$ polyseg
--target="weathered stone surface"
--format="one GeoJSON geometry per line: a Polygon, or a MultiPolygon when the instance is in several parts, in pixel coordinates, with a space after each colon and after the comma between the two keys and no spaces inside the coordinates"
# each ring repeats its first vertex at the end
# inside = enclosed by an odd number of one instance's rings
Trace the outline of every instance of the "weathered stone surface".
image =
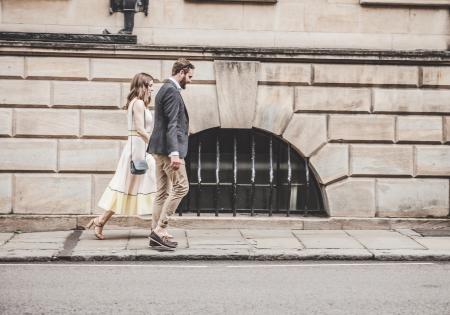
{"type": "Polygon", "coordinates": [[[283,138],[290,142],[294,146],[305,156],[308,157],[316,150],[327,142],[327,136],[326,115],[306,114],[294,114],[285,131],[283,134],[283,138]]]}
{"type": "Polygon", "coordinates": [[[442,145],[437,146],[416,146],[416,174],[420,175],[450,176],[450,146],[442,145]]]}
{"type": "Polygon", "coordinates": [[[0,109],[0,135],[3,136],[12,136],[12,124],[13,110],[11,109],[0,109]]]}
{"type": "MultiPolygon", "coordinates": [[[[191,61],[195,67],[194,71],[193,82],[209,82],[213,83],[215,81],[215,77],[214,62],[210,61],[191,60],[191,61]]],[[[174,64],[175,60],[162,60],[162,74],[161,79],[163,80],[171,76],[173,64],[174,64]]],[[[188,86],[187,90],[189,90],[193,86],[188,86]]]]}
{"type": "Polygon", "coordinates": [[[293,232],[300,240],[304,244],[307,249],[363,249],[364,247],[344,231],[326,230],[317,231],[299,230],[294,230],[293,232]]]}
{"type": "Polygon", "coordinates": [[[397,8],[394,10],[386,10],[386,7],[372,7],[368,8],[364,7],[360,8],[357,14],[359,14],[360,18],[360,29],[362,33],[373,33],[377,34],[382,33],[408,33],[410,24],[409,21],[410,12],[409,8],[397,8]]]}
{"type": "Polygon", "coordinates": [[[423,246],[429,249],[436,250],[450,250],[450,237],[415,237],[414,240],[419,243],[423,246]]]}
{"type": "Polygon", "coordinates": [[[50,82],[46,81],[28,80],[0,80],[0,104],[7,105],[43,105],[47,106],[50,105],[50,82]]]}
{"type": "Polygon", "coordinates": [[[84,137],[127,137],[127,111],[123,110],[81,110],[81,135],[84,137]]]}
{"type": "Polygon", "coordinates": [[[120,147],[119,142],[108,140],[59,140],[59,171],[115,171],[116,169],[120,154],[120,147]]]}
{"type": "Polygon", "coordinates": [[[207,129],[220,126],[218,102],[217,97],[217,91],[215,85],[191,85],[182,93],[183,99],[187,107],[189,115],[189,127],[192,134],[207,129]]]}
{"type": "Polygon", "coordinates": [[[347,141],[394,141],[395,129],[395,116],[377,115],[330,115],[329,120],[329,132],[328,130],[329,139],[338,141],[342,140],[347,141]]]}
{"type": "Polygon", "coordinates": [[[279,135],[283,133],[293,114],[294,94],[294,90],[292,87],[270,86],[259,86],[258,90],[256,112],[255,117],[253,122],[253,126],[273,133],[279,135]]]}
{"type": "Polygon", "coordinates": [[[355,217],[375,217],[375,179],[359,179],[351,178],[328,186],[327,185],[326,190],[329,208],[329,215],[333,217],[340,217],[344,216],[355,217]]]}
{"type": "Polygon", "coordinates": [[[98,214],[102,213],[106,210],[101,208],[97,206],[97,204],[113,176],[112,174],[108,174],[102,175],[98,174],[93,176],[94,192],[92,209],[94,214],[98,214]]]}
{"type": "Polygon", "coordinates": [[[360,112],[370,112],[371,100],[371,93],[369,89],[321,87],[296,87],[295,111],[337,111],[360,112]]]}
{"type": "Polygon", "coordinates": [[[450,67],[423,67],[423,74],[422,85],[427,86],[450,86],[450,67]]]}
{"type": "Polygon", "coordinates": [[[16,192],[13,212],[17,214],[85,214],[90,212],[91,202],[91,175],[63,175],[59,174],[55,175],[43,174],[15,174],[15,188],[16,192]]]}
{"type": "Polygon", "coordinates": [[[441,217],[449,215],[449,180],[443,179],[378,179],[376,184],[377,204],[377,216],[384,217],[441,217]]]}
{"type": "Polygon", "coordinates": [[[89,77],[89,59],[85,58],[49,57],[26,57],[26,72],[27,78],[42,78],[51,79],[55,78],[64,79],[74,79],[87,80],[89,77]]]}
{"type": "Polygon", "coordinates": [[[137,59],[109,59],[93,58],[91,61],[91,78],[94,80],[123,80],[131,82],[132,78],[138,73],[142,72],[150,74],[155,80],[161,80],[161,60],[137,59]]]}
{"type": "Polygon", "coordinates": [[[259,81],[262,82],[290,83],[299,83],[309,84],[311,80],[311,74],[312,70],[310,64],[278,63],[261,63],[259,75],[259,81]]]}
{"type": "Polygon", "coordinates": [[[85,106],[104,107],[119,107],[121,103],[121,87],[119,83],[93,82],[54,82],[54,106],[80,106],[87,107],[85,106]]]}
{"type": "Polygon", "coordinates": [[[60,216],[30,215],[9,215],[0,217],[0,230],[3,231],[13,232],[16,231],[28,232],[47,231],[58,231],[74,229],[77,227],[77,220],[76,216],[58,215],[60,216]]]}
{"type": "Polygon", "coordinates": [[[258,63],[254,62],[220,61],[215,61],[216,84],[219,108],[221,128],[251,128],[254,116],[256,106],[257,88],[258,63]]]}
{"type": "Polygon", "coordinates": [[[23,78],[24,76],[24,57],[8,56],[1,56],[0,59],[0,77],[17,78],[23,78]]]}
{"type": "Polygon", "coordinates": [[[450,117],[448,116],[446,117],[444,117],[444,140],[447,144],[448,143],[450,142],[450,117]]]}
{"type": "Polygon", "coordinates": [[[37,171],[50,170],[48,171],[56,170],[56,165],[57,147],[56,140],[34,139],[0,139],[0,170],[33,170],[37,171]]]}
{"type": "Polygon", "coordinates": [[[79,110],[59,109],[16,109],[15,114],[15,135],[52,136],[79,136],[79,123],[80,119],[79,114],[79,110]]]}
{"type": "Polygon", "coordinates": [[[347,176],[349,171],[349,146],[344,144],[331,144],[329,143],[320,149],[316,154],[311,157],[310,162],[317,174],[321,183],[326,184],[334,180],[347,176]]]}
{"type": "Polygon", "coordinates": [[[358,6],[341,6],[324,2],[306,3],[305,13],[304,17],[305,23],[305,30],[308,32],[335,32],[337,28],[343,32],[351,32],[359,27],[359,16],[360,12],[358,6]]]}
{"type": "Polygon", "coordinates": [[[334,64],[318,64],[313,66],[314,70],[314,83],[352,84],[359,84],[363,85],[367,84],[380,85],[403,85],[418,86],[418,67],[412,66],[371,65],[350,65],[344,64],[340,65],[334,64]]]}
{"type": "Polygon", "coordinates": [[[424,142],[428,141],[441,142],[443,139],[443,121],[441,117],[415,116],[399,116],[397,120],[397,141],[416,142],[424,142]]]}
{"type": "Polygon", "coordinates": [[[415,90],[413,89],[406,89],[402,90],[398,89],[374,89],[373,92],[374,112],[397,112],[420,113],[450,113],[450,90],[420,89],[415,90]]]}
{"type": "Polygon", "coordinates": [[[372,230],[374,231],[367,230],[363,231],[353,230],[349,230],[346,232],[363,244],[366,248],[371,250],[374,249],[425,249],[424,247],[410,238],[394,231],[372,230]]]}
{"type": "Polygon", "coordinates": [[[413,147],[404,145],[383,145],[369,144],[367,145],[351,145],[350,150],[350,174],[355,175],[413,175],[413,147]]]}
{"type": "MultiPolygon", "coordinates": [[[[11,212],[12,210],[12,174],[0,173],[0,214],[6,214],[11,212]]],[[[1,245],[1,240],[0,243],[1,245]]]]}

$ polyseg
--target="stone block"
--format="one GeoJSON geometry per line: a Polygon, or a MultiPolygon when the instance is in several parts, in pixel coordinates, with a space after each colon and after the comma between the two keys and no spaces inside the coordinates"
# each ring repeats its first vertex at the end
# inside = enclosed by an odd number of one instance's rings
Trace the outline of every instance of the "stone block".
{"type": "Polygon", "coordinates": [[[422,85],[425,86],[450,86],[450,67],[423,67],[422,70],[422,85]]]}
{"type": "Polygon", "coordinates": [[[450,117],[448,116],[446,117],[444,117],[444,139],[446,143],[449,143],[450,141],[450,117]]]}
{"type": "Polygon", "coordinates": [[[439,145],[433,146],[416,146],[416,175],[439,176],[450,176],[450,146],[443,145],[439,145]]]}
{"type": "Polygon", "coordinates": [[[92,208],[94,214],[100,214],[104,212],[106,210],[101,208],[97,205],[101,197],[113,176],[112,174],[107,174],[103,175],[97,174],[98,175],[94,175],[94,181],[93,179],[94,189],[93,204],[92,208]]]}
{"type": "Polygon", "coordinates": [[[377,207],[377,216],[382,217],[441,217],[449,215],[449,179],[378,179],[376,185],[377,207]]]}
{"type": "Polygon", "coordinates": [[[294,91],[293,87],[277,86],[259,86],[258,88],[256,112],[253,124],[254,127],[268,131],[278,135],[282,134],[290,120],[293,114],[294,96],[294,91]]]}
{"type": "Polygon", "coordinates": [[[79,110],[61,109],[15,109],[15,134],[22,136],[79,136],[79,123],[80,119],[79,110]]]}
{"type": "Polygon", "coordinates": [[[286,83],[309,84],[311,81],[311,75],[312,69],[310,64],[288,63],[261,63],[260,67],[259,78],[258,80],[261,82],[280,83],[286,83]]]}
{"type": "Polygon", "coordinates": [[[361,179],[351,178],[349,179],[335,183],[326,187],[326,192],[329,210],[329,215],[332,217],[375,217],[375,179],[361,179]]]}
{"type": "Polygon", "coordinates": [[[57,145],[56,140],[36,139],[0,139],[0,170],[34,171],[52,171],[56,170],[57,163],[57,145]]]}
{"type": "Polygon", "coordinates": [[[196,133],[206,129],[220,126],[219,112],[216,87],[212,85],[195,84],[190,86],[181,93],[189,114],[189,127],[191,133],[196,133]]]}
{"type": "Polygon", "coordinates": [[[127,110],[81,110],[81,135],[84,137],[127,137],[127,110]]]}
{"type": "Polygon", "coordinates": [[[132,78],[138,73],[142,72],[147,73],[152,76],[155,80],[161,81],[161,60],[137,59],[109,59],[91,58],[91,78],[94,80],[107,80],[118,81],[116,80],[131,82],[132,78]]]}
{"type": "Polygon", "coordinates": [[[395,116],[377,115],[329,115],[329,128],[328,135],[330,140],[341,141],[388,141],[393,142],[395,133],[395,116]]]}
{"type": "Polygon", "coordinates": [[[24,76],[24,57],[10,56],[0,56],[0,77],[15,78],[23,78],[24,76]]]}
{"type": "Polygon", "coordinates": [[[0,214],[6,214],[11,213],[12,209],[12,174],[2,173],[0,173],[0,214]]]}
{"type": "Polygon", "coordinates": [[[27,78],[63,79],[72,79],[87,80],[89,77],[89,59],[85,58],[50,57],[26,57],[26,72],[27,78]]]}
{"type": "Polygon", "coordinates": [[[0,105],[27,105],[50,106],[50,82],[46,81],[28,80],[0,80],[0,105]]]}
{"type": "Polygon", "coordinates": [[[359,26],[359,20],[360,10],[358,6],[345,6],[319,2],[307,2],[305,5],[305,13],[304,17],[305,21],[305,30],[308,32],[337,32],[341,33],[350,32],[354,32],[359,26]]]}
{"type": "Polygon", "coordinates": [[[448,38],[446,35],[416,34],[390,34],[392,42],[391,50],[416,50],[420,49],[425,50],[446,50],[448,46],[448,38]]]}
{"type": "MultiPolygon", "coordinates": [[[[448,15],[448,8],[440,8],[436,7],[431,10],[429,9],[416,9],[410,8],[410,17],[409,22],[410,26],[409,33],[429,35],[430,34],[437,34],[448,35],[449,24],[448,15]]],[[[450,2],[446,2],[450,4],[450,2]]]]}
{"type": "Polygon", "coordinates": [[[375,85],[400,85],[417,86],[419,81],[419,74],[418,67],[412,66],[375,65],[359,65],[337,64],[317,64],[313,66],[314,70],[314,83],[341,84],[375,85]]]}
{"type": "Polygon", "coordinates": [[[12,136],[12,130],[13,110],[11,109],[0,109],[0,136],[12,136]]]}
{"type": "Polygon", "coordinates": [[[305,30],[304,19],[299,19],[299,15],[300,16],[304,17],[305,7],[304,3],[296,1],[279,1],[276,5],[276,12],[275,25],[274,30],[280,33],[292,33],[299,34],[299,32],[303,32],[305,30]]]}
{"type": "Polygon", "coordinates": [[[59,140],[59,171],[115,171],[116,169],[120,154],[120,145],[118,141],[108,140],[59,140]]]}
{"type": "Polygon", "coordinates": [[[413,175],[413,147],[406,145],[396,145],[363,144],[359,145],[350,145],[350,171],[351,175],[413,175]]]}
{"type": "Polygon", "coordinates": [[[441,117],[417,116],[399,116],[397,120],[397,141],[402,142],[402,141],[409,142],[441,142],[443,139],[443,122],[441,117]]]}
{"type": "Polygon", "coordinates": [[[334,180],[347,176],[349,171],[349,146],[344,144],[332,144],[328,143],[323,147],[314,155],[310,158],[310,162],[317,174],[320,182],[323,184],[326,184],[334,180]]]}
{"type": "Polygon", "coordinates": [[[13,212],[17,214],[86,214],[90,213],[91,201],[91,175],[66,175],[56,174],[52,175],[48,174],[15,174],[15,199],[13,212]]]}
{"type": "Polygon", "coordinates": [[[258,69],[258,63],[254,62],[222,61],[215,61],[214,65],[215,67],[217,93],[221,126],[223,128],[251,128],[254,116],[256,106],[258,69]]]}
{"type": "Polygon", "coordinates": [[[395,112],[418,113],[450,113],[450,90],[419,89],[415,90],[409,89],[402,90],[398,89],[374,89],[373,92],[374,108],[374,112],[395,112]]]}
{"type": "MultiPolygon", "coordinates": [[[[192,63],[195,66],[193,78],[193,83],[199,82],[208,83],[215,83],[215,76],[214,63],[211,61],[207,61],[193,60],[192,63]]],[[[172,74],[172,68],[175,60],[162,60],[162,74],[161,79],[163,80],[169,78],[172,74]]],[[[191,88],[193,86],[187,86],[187,90],[191,88]]]]}
{"type": "Polygon", "coordinates": [[[410,20],[409,16],[410,10],[406,8],[386,9],[385,7],[363,7],[359,9],[360,27],[360,32],[365,33],[373,33],[377,34],[382,33],[409,33],[410,20]]]}
{"type": "Polygon", "coordinates": [[[324,111],[365,112],[370,112],[371,102],[371,93],[369,89],[322,87],[296,87],[295,107],[295,111],[324,111]]]}
{"type": "Polygon", "coordinates": [[[286,129],[283,134],[283,138],[290,142],[303,156],[308,157],[315,151],[322,146],[327,143],[327,119],[326,115],[308,114],[294,114],[286,129]]]}
{"type": "Polygon", "coordinates": [[[96,82],[54,82],[54,105],[57,106],[92,107],[119,107],[121,103],[121,88],[120,83],[96,82]]]}

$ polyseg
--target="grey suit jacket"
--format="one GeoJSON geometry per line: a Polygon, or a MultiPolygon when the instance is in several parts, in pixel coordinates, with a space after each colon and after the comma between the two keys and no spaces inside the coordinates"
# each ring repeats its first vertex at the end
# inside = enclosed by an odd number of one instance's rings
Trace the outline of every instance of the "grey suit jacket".
{"type": "Polygon", "coordinates": [[[189,119],[187,111],[184,102],[180,93],[177,89],[174,83],[170,80],[166,80],[158,92],[155,99],[154,128],[150,138],[149,145],[147,151],[149,153],[164,155],[169,155],[171,152],[178,151],[181,158],[185,158],[188,150],[188,141],[189,119]]]}

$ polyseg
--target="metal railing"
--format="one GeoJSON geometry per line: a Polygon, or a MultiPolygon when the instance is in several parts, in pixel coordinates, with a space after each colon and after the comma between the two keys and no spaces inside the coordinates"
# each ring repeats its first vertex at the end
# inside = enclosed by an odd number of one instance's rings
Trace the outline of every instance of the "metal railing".
{"type": "Polygon", "coordinates": [[[223,129],[215,128],[190,136],[189,152],[186,162],[187,170],[190,181],[190,192],[180,205],[178,211],[179,215],[186,213],[212,213],[217,216],[222,213],[231,213],[234,217],[238,214],[248,214],[252,216],[259,214],[275,215],[298,215],[325,216],[321,190],[309,167],[309,162],[294,151],[290,145],[279,138],[267,133],[254,129],[223,129]]]}

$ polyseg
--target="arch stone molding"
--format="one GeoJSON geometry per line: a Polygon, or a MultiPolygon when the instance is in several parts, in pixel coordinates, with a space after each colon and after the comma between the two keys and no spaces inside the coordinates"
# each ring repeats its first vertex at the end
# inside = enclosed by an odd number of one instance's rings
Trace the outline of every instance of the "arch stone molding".
{"type": "Polygon", "coordinates": [[[351,212],[351,216],[372,217],[375,213],[374,205],[367,198],[363,198],[360,203],[366,202],[367,206],[352,209],[342,203],[346,200],[352,203],[346,196],[353,187],[353,181],[348,184],[344,183],[338,188],[329,186],[347,178],[349,166],[348,158],[349,146],[345,144],[328,143],[327,136],[327,114],[314,114],[294,113],[294,105],[295,87],[291,86],[269,85],[259,84],[261,67],[259,62],[224,61],[214,61],[216,85],[214,90],[210,86],[192,85],[184,92],[185,100],[190,113],[191,124],[191,132],[196,133],[213,127],[230,128],[257,128],[275,134],[291,144],[295,150],[305,157],[310,159],[310,164],[317,179],[323,188],[324,202],[327,210],[331,216],[345,216],[351,212]],[[327,194],[331,194],[332,198],[327,198],[327,194]]]}

